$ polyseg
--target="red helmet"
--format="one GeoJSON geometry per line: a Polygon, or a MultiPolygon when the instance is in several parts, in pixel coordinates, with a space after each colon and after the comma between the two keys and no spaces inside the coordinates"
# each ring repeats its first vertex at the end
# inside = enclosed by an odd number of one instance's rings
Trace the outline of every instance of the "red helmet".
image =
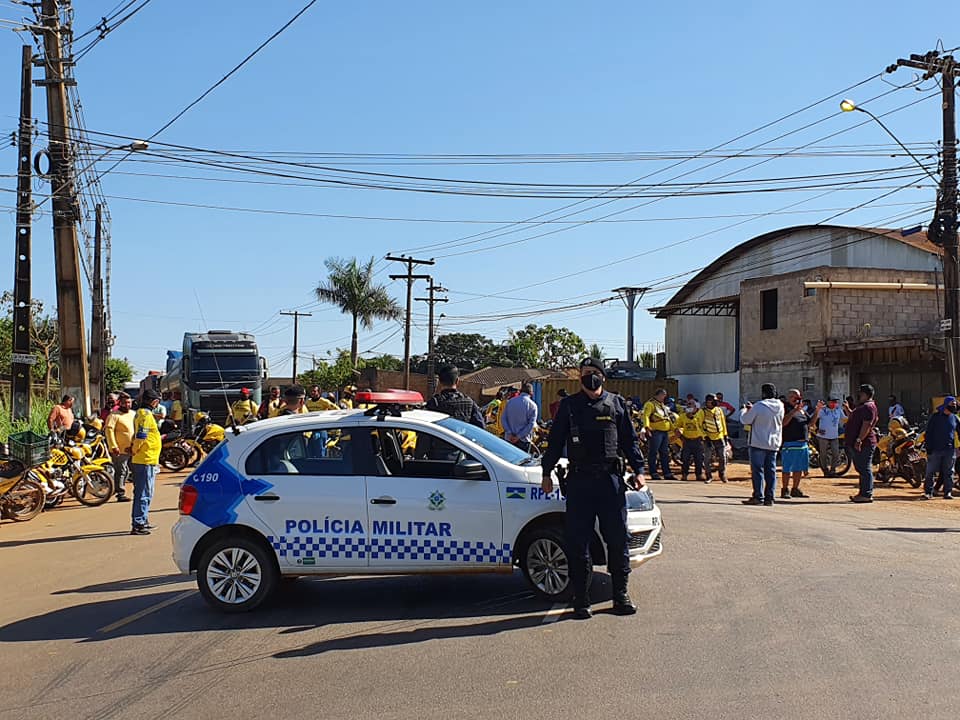
{"type": "Polygon", "coordinates": [[[240,393],[244,396],[249,396],[251,392],[248,388],[241,388],[240,393]]]}

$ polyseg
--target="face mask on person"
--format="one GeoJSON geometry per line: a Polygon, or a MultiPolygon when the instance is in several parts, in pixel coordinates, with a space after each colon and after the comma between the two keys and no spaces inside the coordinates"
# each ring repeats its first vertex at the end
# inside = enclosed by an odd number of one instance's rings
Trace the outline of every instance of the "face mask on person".
{"type": "Polygon", "coordinates": [[[599,374],[593,373],[589,373],[581,378],[581,383],[587,390],[596,391],[602,387],[603,379],[599,374]]]}
{"type": "Polygon", "coordinates": [[[946,409],[952,414],[957,414],[957,413],[960,408],[957,404],[951,404],[946,406],[946,409]]]}

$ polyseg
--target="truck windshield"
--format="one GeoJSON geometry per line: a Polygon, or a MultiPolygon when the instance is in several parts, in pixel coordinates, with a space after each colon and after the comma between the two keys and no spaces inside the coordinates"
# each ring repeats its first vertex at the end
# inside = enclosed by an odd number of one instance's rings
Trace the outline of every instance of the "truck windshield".
{"type": "Polygon", "coordinates": [[[529,454],[491,433],[474,425],[452,418],[446,418],[435,423],[452,431],[508,462],[517,465],[526,465],[531,464],[535,461],[529,454]]]}
{"type": "Polygon", "coordinates": [[[196,354],[192,360],[192,370],[200,372],[211,371],[230,372],[247,371],[256,376],[259,372],[259,359],[254,355],[206,354],[196,354]]]}

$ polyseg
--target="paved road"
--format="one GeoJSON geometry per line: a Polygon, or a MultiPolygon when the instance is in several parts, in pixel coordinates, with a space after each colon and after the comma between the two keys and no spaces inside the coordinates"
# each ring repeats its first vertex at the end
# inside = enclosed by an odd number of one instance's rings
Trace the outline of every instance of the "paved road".
{"type": "MultiPolygon", "coordinates": [[[[520,576],[300,580],[290,583],[268,609],[238,618],[219,615],[206,608],[191,582],[176,574],[169,557],[169,529],[176,517],[176,477],[164,474],[152,520],[162,528],[150,537],[127,536],[129,505],[63,507],[23,525],[3,524],[0,534],[3,582],[0,586],[0,718],[91,720],[177,718],[596,718],[955,718],[960,704],[960,561],[960,512],[941,503],[887,502],[856,508],[836,497],[768,508],[743,508],[744,485],[661,484],[655,487],[666,522],[665,555],[633,574],[630,589],[644,611],[631,619],[602,613],[583,623],[532,600],[520,576]]],[[[609,599],[609,586],[600,575],[594,596],[609,599]]]]}

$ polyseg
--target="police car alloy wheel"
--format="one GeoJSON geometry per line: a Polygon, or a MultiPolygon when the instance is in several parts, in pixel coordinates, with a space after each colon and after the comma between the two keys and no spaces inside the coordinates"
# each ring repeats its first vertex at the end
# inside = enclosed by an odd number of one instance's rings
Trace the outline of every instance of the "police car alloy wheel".
{"type": "Polygon", "coordinates": [[[527,580],[538,595],[550,600],[558,600],[567,599],[570,594],[569,564],[561,529],[554,527],[544,527],[532,531],[526,538],[520,558],[521,568],[527,580]]]}
{"type": "Polygon", "coordinates": [[[227,612],[244,612],[256,608],[271,595],[277,584],[277,573],[274,563],[262,546],[244,538],[226,538],[207,549],[200,561],[197,575],[198,587],[205,600],[216,609],[227,612]]]}

